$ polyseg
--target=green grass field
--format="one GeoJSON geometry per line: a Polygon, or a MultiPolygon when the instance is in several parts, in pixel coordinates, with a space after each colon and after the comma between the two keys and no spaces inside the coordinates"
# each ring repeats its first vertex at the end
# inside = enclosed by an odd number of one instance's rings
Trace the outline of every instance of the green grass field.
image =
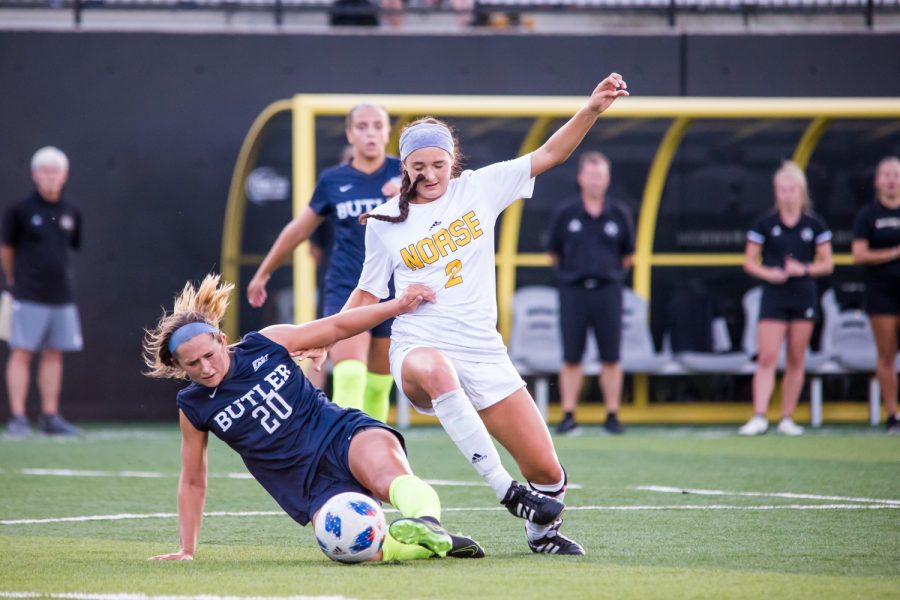
{"type": "Polygon", "coordinates": [[[211,440],[207,512],[259,512],[255,515],[207,515],[196,561],[185,563],[148,562],[148,555],[177,550],[176,489],[179,466],[179,438],[176,426],[103,428],[89,428],[86,438],[71,440],[0,441],[0,598],[28,594],[96,598],[101,594],[161,596],[326,596],[352,598],[767,598],[900,598],[900,439],[869,428],[829,428],[795,439],[773,434],[745,440],[726,428],[630,428],[625,436],[611,437],[589,428],[580,437],[556,438],[558,451],[571,476],[565,530],[587,548],[587,557],[574,558],[532,555],[524,541],[522,522],[503,511],[440,429],[412,429],[407,435],[412,465],[421,477],[434,481],[444,506],[444,524],[481,540],[489,556],[483,560],[433,560],[414,563],[347,566],[330,562],[319,552],[312,533],[289,520],[254,481],[228,476],[246,472],[236,454],[219,442],[211,440]],[[681,489],[716,490],[719,494],[681,493],[681,489]],[[97,515],[97,520],[58,520],[97,515]]]}

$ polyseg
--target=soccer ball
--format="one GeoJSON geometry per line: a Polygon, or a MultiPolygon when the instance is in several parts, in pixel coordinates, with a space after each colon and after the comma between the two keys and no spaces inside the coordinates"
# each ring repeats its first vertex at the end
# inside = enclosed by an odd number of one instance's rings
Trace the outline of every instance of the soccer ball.
{"type": "Polygon", "coordinates": [[[315,533],[319,546],[328,558],[342,563],[355,563],[371,560],[381,549],[386,532],[386,522],[384,514],[378,503],[368,496],[354,492],[344,492],[329,499],[319,511],[315,524],[315,533]]]}

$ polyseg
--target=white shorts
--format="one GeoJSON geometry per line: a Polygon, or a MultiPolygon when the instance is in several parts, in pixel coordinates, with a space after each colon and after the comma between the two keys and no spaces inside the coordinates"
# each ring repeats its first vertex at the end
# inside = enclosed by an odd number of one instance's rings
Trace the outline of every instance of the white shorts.
{"type": "MultiPolygon", "coordinates": [[[[466,361],[455,359],[445,354],[455,368],[463,390],[477,411],[483,410],[501,401],[526,385],[508,357],[504,357],[502,362],[487,363],[466,361]]],[[[401,396],[419,412],[428,415],[434,415],[433,407],[423,408],[410,401],[403,391],[402,380],[402,366],[409,352],[423,346],[411,345],[399,345],[392,342],[389,353],[391,372],[401,396]]]]}

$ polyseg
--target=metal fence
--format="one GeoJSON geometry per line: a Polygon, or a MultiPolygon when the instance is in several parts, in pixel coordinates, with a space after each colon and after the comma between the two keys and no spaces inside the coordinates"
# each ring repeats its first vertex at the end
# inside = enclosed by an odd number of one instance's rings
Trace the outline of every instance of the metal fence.
{"type": "MultiPolygon", "coordinates": [[[[674,27],[679,16],[706,14],[744,17],[790,15],[856,15],[870,28],[879,15],[900,15],[900,0],[468,0],[473,14],[502,13],[513,15],[524,13],[548,14],[653,15],[666,18],[669,25],[674,27]]],[[[271,13],[274,24],[281,24],[287,13],[320,13],[332,16],[361,17],[359,24],[366,24],[362,17],[378,18],[393,14],[448,14],[461,12],[458,0],[386,0],[383,6],[379,0],[0,0],[0,11],[13,9],[24,10],[34,9],[71,12],[74,24],[80,24],[85,11],[170,11],[224,13],[248,12],[271,13]]],[[[479,24],[476,18],[471,24],[479,24]]]]}

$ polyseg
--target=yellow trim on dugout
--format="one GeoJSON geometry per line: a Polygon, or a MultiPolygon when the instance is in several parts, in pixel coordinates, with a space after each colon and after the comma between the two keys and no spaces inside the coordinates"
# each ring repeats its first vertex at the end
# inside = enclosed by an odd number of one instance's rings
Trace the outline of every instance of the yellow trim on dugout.
{"type": "Polygon", "coordinates": [[[822,117],[817,117],[811,121],[801,137],[795,149],[792,160],[805,170],[814,150],[831,121],[830,119],[822,117]]]}
{"type": "Polygon", "coordinates": [[[229,189],[223,231],[220,267],[224,281],[235,283],[235,289],[230,300],[223,322],[223,329],[231,340],[237,340],[239,333],[239,311],[242,288],[240,278],[240,266],[246,263],[241,251],[246,199],[245,183],[257,155],[262,134],[269,121],[277,114],[291,109],[291,103],[287,100],[281,100],[268,105],[253,122],[241,145],[229,189]]]}
{"type": "MultiPolygon", "coordinates": [[[[507,344],[511,328],[512,300],[516,287],[516,260],[523,205],[523,199],[518,199],[504,211],[499,238],[499,251],[495,258],[497,270],[498,328],[507,344]]],[[[547,132],[554,119],[549,117],[539,117],[531,126],[519,149],[519,157],[539,148],[546,136],[547,132]]],[[[548,264],[550,258],[543,256],[548,264]]]]}
{"type": "MultiPolygon", "coordinates": [[[[650,302],[651,267],[738,266],[744,261],[741,254],[653,254],[653,239],[665,181],[680,142],[694,119],[812,118],[794,150],[793,160],[805,167],[827,127],[836,119],[900,118],[900,98],[702,98],[660,97],[621,99],[604,115],[603,119],[664,118],[674,119],[658,148],[647,179],[637,232],[634,288],[650,302]]],[[[306,207],[315,183],[315,116],[342,116],[361,100],[381,104],[390,114],[398,114],[396,128],[413,115],[431,114],[466,117],[494,116],[505,117],[538,117],[521,148],[522,153],[530,151],[537,136],[539,122],[548,125],[556,118],[566,118],[584,105],[584,97],[534,96],[432,96],[298,94],[291,100],[282,100],[269,105],[255,120],[242,145],[230,186],[221,251],[223,276],[237,285],[236,296],[241,296],[240,266],[257,263],[260,258],[240,253],[246,200],[243,187],[265,126],[276,113],[293,108],[293,207],[295,216],[306,207]]],[[[500,246],[496,257],[498,269],[498,323],[501,333],[507,338],[511,324],[511,300],[514,292],[517,267],[547,267],[551,263],[545,254],[516,253],[521,215],[520,201],[508,209],[501,231],[500,246]]],[[[304,243],[294,253],[295,318],[301,322],[314,318],[315,273],[313,263],[304,243]]],[[[233,301],[225,320],[225,329],[233,339],[238,333],[237,302],[233,301]]],[[[638,407],[646,406],[646,384],[635,387],[635,400],[638,407]]],[[[834,256],[836,266],[852,265],[852,256],[845,254],[834,256]]],[[[396,143],[396,132],[392,136],[391,147],[396,143]]]]}

